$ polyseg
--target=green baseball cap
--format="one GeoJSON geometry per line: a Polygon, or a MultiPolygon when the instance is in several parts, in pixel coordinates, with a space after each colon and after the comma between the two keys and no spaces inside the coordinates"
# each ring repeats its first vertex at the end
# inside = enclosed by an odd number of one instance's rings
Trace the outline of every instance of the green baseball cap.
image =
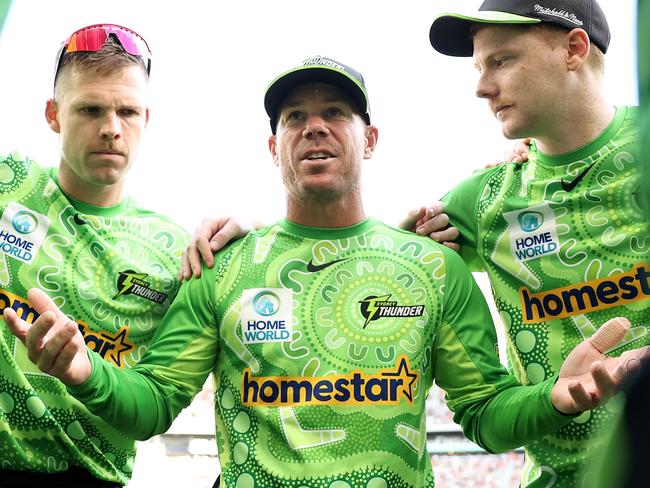
{"type": "Polygon", "coordinates": [[[363,77],[359,72],[344,64],[322,56],[313,56],[302,61],[300,65],[281,74],[272,81],[266,91],[264,99],[265,110],[269,117],[272,133],[275,135],[280,105],[287,95],[296,87],[308,83],[326,83],[336,86],[349,96],[356,103],[361,115],[367,124],[370,124],[370,111],[368,95],[363,77]]]}

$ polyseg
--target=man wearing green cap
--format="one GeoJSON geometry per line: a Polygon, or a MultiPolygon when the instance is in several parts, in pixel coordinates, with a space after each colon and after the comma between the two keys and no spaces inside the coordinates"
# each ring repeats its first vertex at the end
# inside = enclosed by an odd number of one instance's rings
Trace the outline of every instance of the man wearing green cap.
{"type": "MultiPolygon", "coordinates": [[[[479,76],[477,96],[486,99],[507,138],[533,137],[526,164],[506,164],[478,173],[459,185],[443,199],[452,224],[460,230],[461,255],[472,270],[487,270],[508,336],[508,354],[512,371],[523,384],[539,384],[557,373],[568,350],[596,332],[611,316],[626,316],[633,325],[622,342],[607,354],[615,357],[625,351],[648,343],[647,327],[650,317],[650,268],[646,262],[650,242],[640,194],[637,111],[634,107],[610,107],[603,95],[604,54],[611,38],[604,14],[595,0],[564,0],[534,1],[486,0],[475,15],[445,14],[435,20],[430,31],[431,44],[442,54],[473,57],[479,76]]],[[[527,463],[522,476],[522,486],[581,486],[580,468],[592,450],[601,442],[600,427],[612,422],[614,405],[583,414],[550,435],[526,445],[527,463]]]]}
{"type": "Polygon", "coordinates": [[[269,227],[255,231],[216,254],[214,266],[182,286],[145,358],[132,370],[115,369],[86,348],[73,325],[39,289],[30,290],[29,298],[42,315],[30,329],[10,309],[4,312],[13,333],[25,341],[32,359],[46,372],[71,385],[69,391],[110,424],[142,439],[166,430],[176,414],[191,401],[211,371],[214,375],[217,434],[223,486],[433,487],[433,474],[426,448],[425,400],[433,379],[447,391],[447,400],[467,436],[493,452],[508,449],[550,432],[567,423],[576,414],[597,405],[615,392],[631,361],[648,354],[648,349],[628,353],[624,358],[605,359],[601,351],[614,345],[628,330],[624,319],[613,320],[602,334],[579,345],[566,359],[561,374],[532,387],[522,387],[501,367],[496,352],[496,336],[483,297],[457,254],[442,245],[365,217],[359,184],[362,161],[372,157],[379,133],[371,123],[368,97],[362,75],[344,64],[318,55],[277,77],[266,91],[265,106],[272,127],[269,150],[286,186],[287,218],[269,227]]]}

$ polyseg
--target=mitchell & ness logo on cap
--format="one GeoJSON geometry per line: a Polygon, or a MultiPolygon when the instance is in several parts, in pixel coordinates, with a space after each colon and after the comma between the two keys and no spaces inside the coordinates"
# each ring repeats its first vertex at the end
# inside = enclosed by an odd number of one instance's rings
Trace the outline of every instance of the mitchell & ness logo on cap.
{"type": "Polygon", "coordinates": [[[576,25],[581,26],[584,24],[575,14],[568,12],[564,10],[558,10],[554,8],[544,7],[538,4],[535,4],[534,8],[537,13],[558,17],[566,20],[576,25]]]}

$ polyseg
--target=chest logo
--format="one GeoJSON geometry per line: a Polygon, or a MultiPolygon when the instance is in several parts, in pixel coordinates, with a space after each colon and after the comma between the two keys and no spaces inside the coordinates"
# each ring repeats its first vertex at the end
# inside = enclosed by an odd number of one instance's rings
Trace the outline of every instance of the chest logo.
{"type": "Polygon", "coordinates": [[[423,315],[424,309],[424,305],[402,306],[398,305],[396,301],[390,301],[391,294],[383,296],[369,296],[360,302],[360,311],[365,320],[363,327],[364,330],[370,322],[381,318],[392,317],[418,317],[423,315]]]}
{"type": "Polygon", "coordinates": [[[586,175],[591,169],[595,164],[595,162],[588,166],[570,182],[566,182],[563,178],[561,181],[561,185],[564,191],[571,192],[586,175]]]}
{"type": "Polygon", "coordinates": [[[520,210],[504,213],[503,215],[507,223],[510,237],[510,249],[513,257],[518,263],[539,258],[545,256],[559,253],[560,244],[557,232],[557,227],[554,213],[547,203],[539,205],[520,210]]]}
{"type": "Polygon", "coordinates": [[[293,290],[280,288],[257,288],[243,290],[241,301],[241,329],[243,342],[247,344],[256,343],[287,342],[291,340],[292,334],[292,318],[293,290]]]}
{"type": "Polygon", "coordinates": [[[34,260],[47,234],[51,222],[49,218],[42,214],[34,211],[16,202],[11,202],[5,209],[0,220],[0,252],[30,265],[34,260]]]}
{"type": "Polygon", "coordinates": [[[144,273],[138,273],[132,270],[127,270],[118,274],[117,285],[118,293],[112,298],[115,299],[123,295],[130,295],[132,294],[151,301],[161,304],[167,299],[167,294],[162,293],[151,288],[149,282],[145,279],[149,276],[144,273]]]}

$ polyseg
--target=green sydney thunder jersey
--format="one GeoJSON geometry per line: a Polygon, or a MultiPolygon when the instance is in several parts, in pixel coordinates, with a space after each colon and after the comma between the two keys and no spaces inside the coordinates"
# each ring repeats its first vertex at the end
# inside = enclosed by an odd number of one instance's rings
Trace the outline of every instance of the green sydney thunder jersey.
{"type": "MultiPolygon", "coordinates": [[[[38,287],[45,291],[64,312],[78,323],[89,349],[96,351],[103,360],[120,368],[131,367],[140,359],[177,290],[179,260],[187,239],[185,232],[166,218],[135,206],[128,200],[114,207],[95,207],[71,200],[58,187],[53,170],[44,170],[32,161],[23,161],[14,155],[0,161],[0,308],[11,307],[30,324],[38,317],[26,299],[27,289],[38,287]]],[[[87,411],[85,407],[67,393],[64,384],[40,371],[28,358],[23,344],[14,338],[3,323],[0,341],[0,469],[48,472],[64,471],[71,465],[82,466],[98,478],[126,483],[130,477],[135,454],[133,437],[117,431],[87,411]]]]}
{"type": "MultiPolygon", "coordinates": [[[[462,255],[471,267],[488,271],[498,309],[508,332],[508,351],[512,369],[523,384],[537,384],[556,374],[568,352],[612,317],[625,316],[631,321],[631,329],[621,344],[610,353],[614,355],[648,343],[647,325],[650,318],[650,268],[646,261],[650,240],[641,202],[636,108],[619,108],[609,127],[592,143],[569,154],[558,156],[544,155],[533,146],[526,164],[506,164],[478,173],[460,185],[444,198],[452,223],[460,229],[462,255]]],[[[523,472],[524,486],[578,486],[577,472],[589,449],[597,445],[599,427],[612,421],[612,413],[607,406],[584,414],[553,434],[526,446],[530,463],[523,472]]]]}
{"type": "Polygon", "coordinates": [[[564,425],[569,419],[553,409],[549,395],[555,379],[530,388],[521,387],[501,366],[496,355],[496,336],[485,301],[458,255],[427,239],[368,220],[344,229],[320,229],[301,226],[286,221],[253,233],[217,254],[215,267],[182,286],[145,358],[133,370],[119,371],[92,355],[93,374],[83,386],[69,389],[94,412],[120,428],[144,438],[167,429],[173,417],[191,400],[210,372],[214,372],[217,436],[223,481],[230,487],[396,488],[433,486],[432,467],[426,451],[425,401],[433,379],[447,392],[447,401],[468,436],[489,450],[505,450],[564,425]]]}

